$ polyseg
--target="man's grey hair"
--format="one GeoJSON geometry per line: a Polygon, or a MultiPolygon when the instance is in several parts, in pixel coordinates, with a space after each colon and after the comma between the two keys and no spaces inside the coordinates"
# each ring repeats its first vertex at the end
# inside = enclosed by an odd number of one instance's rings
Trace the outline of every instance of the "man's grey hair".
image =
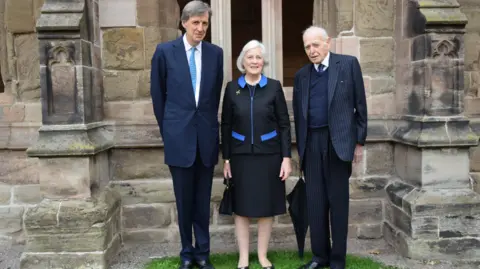
{"type": "Polygon", "coordinates": [[[208,14],[209,20],[212,15],[212,11],[209,5],[206,3],[202,1],[198,0],[194,0],[186,4],[182,12],[181,17],[181,21],[187,21],[190,17],[197,16],[201,16],[208,12],[208,14]]]}
{"type": "MultiPolygon", "coordinates": [[[[240,72],[245,73],[245,69],[243,65],[243,61],[246,53],[250,50],[252,49],[259,48],[261,49],[261,53],[264,61],[264,67],[268,65],[268,62],[266,58],[267,57],[266,52],[265,46],[259,41],[257,40],[252,40],[248,42],[247,42],[242,49],[239,56],[238,57],[236,63],[237,67],[240,72]]],[[[262,72],[263,74],[263,69],[262,72]]]]}
{"type": "Polygon", "coordinates": [[[327,32],[324,28],[317,26],[309,26],[303,33],[303,37],[308,34],[316,34],[320,36],[325,39],[326,39],[329,37],[327,32]]]}

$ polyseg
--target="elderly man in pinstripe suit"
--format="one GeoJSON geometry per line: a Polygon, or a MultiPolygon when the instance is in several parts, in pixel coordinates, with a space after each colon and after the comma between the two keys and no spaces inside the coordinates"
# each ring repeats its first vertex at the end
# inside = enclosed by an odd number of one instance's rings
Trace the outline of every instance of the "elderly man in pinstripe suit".
{"type": "Polygon", "coordinates": [[[358,162],[362,156],[363,148],[367,134],[367,110],[364,86],[361,69],[358,61],[355,57],[337,54],[330,52],[330,38],[323,28],[312,26],[305,30],[303,35],[304,49],[311,63],[300,69],[295,76],[293,103],[296,137],[301,166],[305,177],[307,192],[307,201],[312,251],[314,255],[312,260],[300,268],[314,269],[328,266],[332,269],[344,269],[347,245],[349,205],[349,181],[352,171],[352,162],[358,162]]]}

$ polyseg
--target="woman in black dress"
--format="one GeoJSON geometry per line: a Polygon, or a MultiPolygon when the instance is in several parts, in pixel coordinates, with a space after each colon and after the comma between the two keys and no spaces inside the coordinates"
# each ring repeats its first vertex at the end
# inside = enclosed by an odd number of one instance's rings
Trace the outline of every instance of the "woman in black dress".
{"type": "Polygon", "coordinates": [[[226,88],[223,101],[221,129],[224,165],[224,177],[233,179],[234,189],[234,208],[236,232],[240,256],[237,268],[248,268],[249,242],[249,218],[258,218],[258,258],[263,268],[274,268],[267,257],[267,252],[274,216],[286,213],[285,188],[285,181],[291,172],[291,142],[290,121],[284,93],[280,81],[263,76],[263,68],[266,64],[265,56],[265,47],[259,41],[253,40],[245,45],[237,61],[237,67],[243,74],[239,79],[228,82],[226,88]]]}

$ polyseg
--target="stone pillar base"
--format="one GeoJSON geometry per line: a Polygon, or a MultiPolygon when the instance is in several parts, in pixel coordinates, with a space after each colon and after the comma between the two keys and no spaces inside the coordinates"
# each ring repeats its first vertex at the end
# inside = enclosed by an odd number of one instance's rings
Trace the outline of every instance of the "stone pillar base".
{"type": "Polygon", "coordinates": [[[480,195],[470,189],[440,189],[430,190],[420,189],[401,181],[393,181],[386,189],[388,197],[385,210],[384,233],[385,240],[390,244],[400,253],[408,258],[429,260],[433,259],[466,262],[480,262],[480,195]]]}
{"type": "Polygon", "coordinates": [[[117,192],[107,187],[95,197],[81,200],[70,200],[62,201],[46,199],[34,207],[28,209],[25,215],[25,227],[27,238],[26,249],[21,258],[21,269],[69,268],[96,269],[107,269],[110,260],[117,252],[121,245],[120,220],[121,198],[117,192]]]}

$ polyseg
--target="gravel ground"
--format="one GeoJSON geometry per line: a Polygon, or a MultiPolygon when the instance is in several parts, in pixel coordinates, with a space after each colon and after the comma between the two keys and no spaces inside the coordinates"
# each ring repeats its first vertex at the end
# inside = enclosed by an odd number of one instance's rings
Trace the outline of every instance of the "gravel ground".
{"type": "MultiPolygon", "coordinates": [[[[480,265],[455,265],[450,263],[434,261],[428,262],[415,261],[403,258],[398,255],[382,240],[355,240],[349,240],[348,249],[349,253],[373,258],[386,264],[396,266],[403,269],[450,269],[454,268],[461,269],[479,269],[480,265]]],[[[140,269],[153,258],[155,258],[178,254],[179,245],[164,245],[143,244],[141,245],[125,245],[121,251],[115,258],[110,269],[140,269]]],[[[13,245],[0,241],[0,269],[19,269],[19,259],[24,246],[21,245],[13,245]]],[[[218,253],[224,251],[228,252],[236,250],[230,246],[226,246],[216,243],[212,248],[212,252],[218,253]]],[[[292,248],[293,246],[284,246],[292,248]]]]}

